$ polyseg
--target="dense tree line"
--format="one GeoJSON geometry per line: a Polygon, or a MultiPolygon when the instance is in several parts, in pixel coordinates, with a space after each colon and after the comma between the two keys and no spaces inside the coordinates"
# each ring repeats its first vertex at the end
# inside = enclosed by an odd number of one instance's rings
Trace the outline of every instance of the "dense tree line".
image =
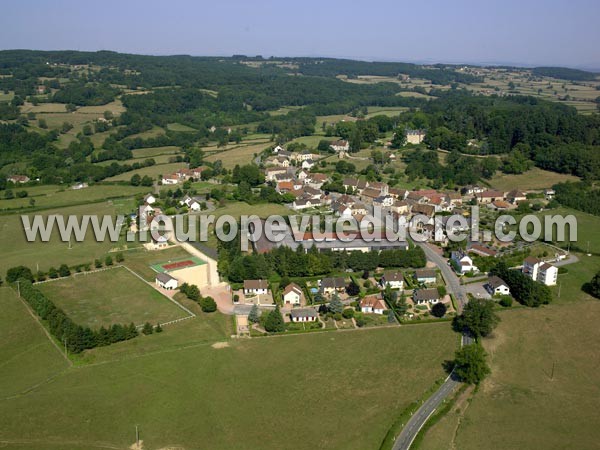
{"type": "Polygon", "coordinates": [[[246,279],[268,278],[275,274],[285,277],[300,277],[326,275],[336,271],[351,269],[358,272],[374,270],[378,267],[395,268],[418,268],[426,266],[426,259],[424,253],[420,247],[415,247],[408,250],[387,250],[367,252],[354,251],[350,252],[320,252],[314,247],[310,247],[307,252],[301,245],[295,250],[285,246],[278,247],[265,254],[242,254],[239,249],[239,242],[234,241],[238,246],[220,242],[219,255],[219,271],[233,282],[240,282],[246,279]]]}
{"type": "Polygon", "coordinates": [[[372,62],[337,59],[321,59],[317,60],[305,58],[298,58],[294,60],[300,63],[299,71],[306,75],[333,77],[340,75],[346,75],[350,77],[356,77],[362,75],[372,75],[394,77],[403,74],[417,78],[422,78],[430,81],[435,84],[449,84],[454,82],[467,83],[473,83],[483,81],[480,77],[456,71],[454,67],[439,65],[427,67],[410,63],[390,62],[372,62]]]}
{"type": "Polygon", "coordinates": [[[58,91],[52,97],[52,101],[59,103],[72,104],[80,106],[95,106],[104,105],[113,101],[120,91],[106,84],[69,83],[58,91]]]}
{"type": "Polygon", "coordinates": [[[555,198],[562,205],[595,215],[600,216],[600,189],[596,188],[589,182],[578,182],[574,183],[570,182],[566,182],[552,186],[556,193],[555,198]]]}
{"type": "Polygon", "coordinates": [[[75,323],[59,308],[41,292],[33,286],[30,280],[23,278],[19,280],[21,295],[38,315],[42,320],[46,322],[51,333],[54,337],[65,344],[70,353],[79,353],[84,350],[107,345],[136,337],[139,333],[133,323],[126,325],[114,324],[107,328],[102,327],[98,330],[93,330],[88,327],[83,327],[75,323]]]}
{"type": "Polygon", "coordinates": [[[573,81],[593,81],[597,79],[598,74],[582,70],[562,67],[537,67],[532,69],[533,75],[542,77],[549,77],[573,81]]]}
{"type": "Polygon", "coordinates": [[[517,269],[509,269],[505,262],[500,262],[494,268],[490,270],[490,275],[496,275],[506,282],[510,290],[512,296],[520,303],[526,306],[535,307],[550,303],[552,299],[552,295],[549,287],[530,278],[517,269]]]}

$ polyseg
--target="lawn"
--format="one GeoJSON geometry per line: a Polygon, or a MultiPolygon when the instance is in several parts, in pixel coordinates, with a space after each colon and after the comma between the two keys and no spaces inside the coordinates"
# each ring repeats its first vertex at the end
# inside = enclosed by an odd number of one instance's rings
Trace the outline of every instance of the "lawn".
{"type": "Polygon", "coordinates": [[[55,448],[65,449],[98,447],[127,448],[134,442],[136,424],[145,448],[196,448],[227,449],[231,448],[298,449],[328,448],[351,449],[377,448],[397,415],[444,374],[440,363],[452,355],[456,342],[448,324],[324,333],[311,333],[291,336],[227,341],[226,347],[210,345],[220,340],[217,333],[230,332],[232,324],[223,325],[223,316],[214,314],[191,319],[168,329],[163,333],[93,350],[96,364],[76,366],[25,396],[0,401],[0,441],[25,442],[24,448],[55,448]],[[193,331],[197,328],[216,340],[211,342],[193,331]],[[212,325],[201,329],[203,323],[210,320],[212,325]],[[148,352],[138,351],[143,346],[148,352]]]}
{"type": "MultiPolygon", "coordinates": [[[[600,338],[600,328],[596,325],[600,319],[600,302],[596,300],[567,305],[555,305],[539,309],[519,309],[505,312],[493,339],[483,341],[490,356],[491,375],[475,393],[470,403],[462,413],[451,412],[444,420],[453,422],[453,426],[439,424],[451,432],[446,437],[445,447],[424,445],[423,449],[457,448],[464,449],[561,449],[570,448],[587,449],[598,448],[600,433],[597,404],[600,397],[600,357],[595,346],[600,338]]],[[[440,441],[436,434],[436,425],[431,430],[431,440],[440,441]]]]}
{"type": "Polygon", "coordinates": [[[16,293],[8,287],[0,287],[0,308],[3,312],[0,316],[0,398],[19,394],[61,372],[67,367],[67,362],[52,344],[44,333],[42,328],[29,313],[26,307],[17,297],[16,293]]]}
{"type": "Polygon", "coordinates": [[[117,323],[126,324],[132,322],[136,325],[142,325],[146,322],[157,323],[164,323],[189,315],[157,291],[123,267],[116,268],[94,273],[74,276],[40,284],[36,287],[41,291],[70,317],[75,323],[95,329],[117,323]]]}
{"type": "Polygon", "coordinates": [[[164,147],[156,147],[135,149],[131,151],[135,159],[136,158],[153,158],[160,155],[175,155],[180,152],[179,148],[175,146],[166,146],[164,147]]]}

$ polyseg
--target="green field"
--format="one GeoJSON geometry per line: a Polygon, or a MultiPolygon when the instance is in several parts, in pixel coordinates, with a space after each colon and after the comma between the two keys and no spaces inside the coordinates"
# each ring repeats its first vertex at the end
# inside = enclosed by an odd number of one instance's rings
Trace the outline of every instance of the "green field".
{"type": "Polygon", "coordinates": [[[580,178],[570,175],[543,170],[535,167],[530,170],[520,175],[509,175],[499,172],[488,182],[493,188],[507,192],[513,189],[527,190],[531,190],[549,188],[555,184],[570,181],[578,181],[580,178]]]}
{"type": "Polygon", "coordinates": [[[430,430],[426,436],[422,449],[521,449],[596,449],[600,438],[600,429],[597,425],[597,404],[600,397],[600,361],[596,347],[600,334],[597,324],[600,319],[600,302],[596,300],[567,305],[555,305],[539,309],[522,309],[502,313],[502,319],[494,338],[483,342],[490,356],[492,374],[474,394],[470,403],[463,405],[461,410],[452,412],[430,430]]]}
{"type": "Polygon", "coordinates": [[[163,147],[159,147],[143,148],[131,150],[134,157],[139,159],[144,158],[151,158],[155,157],[159,155],[175,155],[180,152],[180,148],[173,146],[167,146],[163,147]]]}
{"type": "MultiPolygon", "coordinates": [[[[66,369],[68,364],[44,333],[41,327],[29,313],[26,307],[17,297],[16,293],[8,287],[0,287],[0,308],[2,312],[0,319],[0,398],[21,394],[38,384],[46,381],[66,369]]],[[[0,415],[1,424],[4,416],[0,415]]],[[[3,423],[0,428],[4,428],[3,423]]]]}
{"type": "Polygon", "coordinates": [[[259,154],[264,150],[274,144],[266,140],[263,141],[258,143],[244,143],[237,145],[233,144],[224,148],[216,150],[216,153],[212,153],[205,158],[206,161],[213,162],[216,160],[221,160],[224,168],[231,169],[238,165],[251,164],[255,154],[259,154]]]}
{"type": "MultiPolygon", "coordinates": [[[[149,188],[124,185],[93,185],[86,188],[77,190],[73,189],[69,186],[45,185],[17,188],[14,191],[26,190],[29,196],[23,198],[16,198],[8,200],[4,198],[0,199],[0,211],[26,209],[40,209],[53,208],[100,201],[100,200],[130,196],[132,197],[137,194],[147,192],[149,188]],[[31,199],[35,201],[34,206],[30,204],[31,199]]],[[[132,201],[132,210],[134,205],[132,201]]]]}
{"type": "Polygon", "coordinates": [[[140,169],[122,173],[120,174],[106,179],[106,181],[129,181],[133,175],[137,174],[143,177],[143,176],[147,175],[156,179],[161,175],[166,175],[171,174],[180,169],[185,167],[185,163],[171,163],[169,164],[159,164],[142,168],[140,169]]]}
{"type": "MultiPolygon", "coordinates": [[[[223,340],[231,325],[223,315],[200,316],[165,329],[165,333],[139,338],[89,352],[91,365],[78,365],[26,395],[0,401],[0,442],[18,443],[20,448],[80,449],[101,447],[126,448],[134,443],[136,424],[145,448],[154,449],[172,447],[187,449],[203,447],[213,449],[248,448],[277,449],[294,447],[300,449],[327,448],[354,449],[377,448],[397,415],[436,380],[445,375],[440,363],[452,354],[457,340],[447,324],[426,325],[414,327],[316,333],[306,335],[229,341],[227,348],[215,348],[211,344],[223,340]]],[[[1,326],[0,335],[7,330],[1,326]]]]}
{"type": "MultiPolygon", "coordinates": [[[[25,265],[29,267],[35,272],[38,265],[40,270],[46,271],[52,266],[57,267],[63,263],[70,265],[92,263],[95,258],[103,258],[107,252],[122,245],[122,243],[100,242],[96,241],[91,230],[86,235],[86,239],[82,242],[62,242],[58,230],[53,233],[49,242],[28,242],[24,230],[20,215],[13,214],[11,215],[0,215],[0,248],[2,248],[2,257],[0,261],[0,272],[4,278],[7,268],[19,265],[25,265]]],[[[49,210],[41,213],[44,218],[51,214],[75,215],[80,216],[84,214],[93,215],[113,215],[130,211],[129,201],[118,202],[114,201],[49,210]]]]}
{"type": "Polygon", "coordinates": [[[42,292],[68,315],[75,323],[95,329],[116,323],[125,324],[132,322],[136,325],[142,325],[146,322],[157,323],[163,323],[187,316],[188,314],[157,291],[124,268],[119,267],[99,272],[74,276],[68,278],[50,281],[37,285],[38,289],[42,292]]]}

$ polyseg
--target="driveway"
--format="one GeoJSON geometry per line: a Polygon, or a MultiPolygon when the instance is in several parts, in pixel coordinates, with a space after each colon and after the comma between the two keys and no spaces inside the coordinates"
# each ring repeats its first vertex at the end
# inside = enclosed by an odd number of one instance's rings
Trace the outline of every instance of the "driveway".
{"type": "Polygon", "coordinates": [[[472,294],[476,298],[492,299],[489,293],[484,287],[484,282],[479,282],[477,283],[468,284],[463,286],[466,292],[472,294]]]}

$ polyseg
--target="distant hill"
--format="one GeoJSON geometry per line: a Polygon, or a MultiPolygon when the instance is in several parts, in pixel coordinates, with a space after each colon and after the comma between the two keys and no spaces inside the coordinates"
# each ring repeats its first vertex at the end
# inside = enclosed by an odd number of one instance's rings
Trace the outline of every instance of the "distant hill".
{"type": "Polygon", "coordinates": [[[582,70],[560,67],[537,67],[532,70],[533,75],[550,77],[572,81],[592,81],[597,78],[598,74],[582,70]]]}

